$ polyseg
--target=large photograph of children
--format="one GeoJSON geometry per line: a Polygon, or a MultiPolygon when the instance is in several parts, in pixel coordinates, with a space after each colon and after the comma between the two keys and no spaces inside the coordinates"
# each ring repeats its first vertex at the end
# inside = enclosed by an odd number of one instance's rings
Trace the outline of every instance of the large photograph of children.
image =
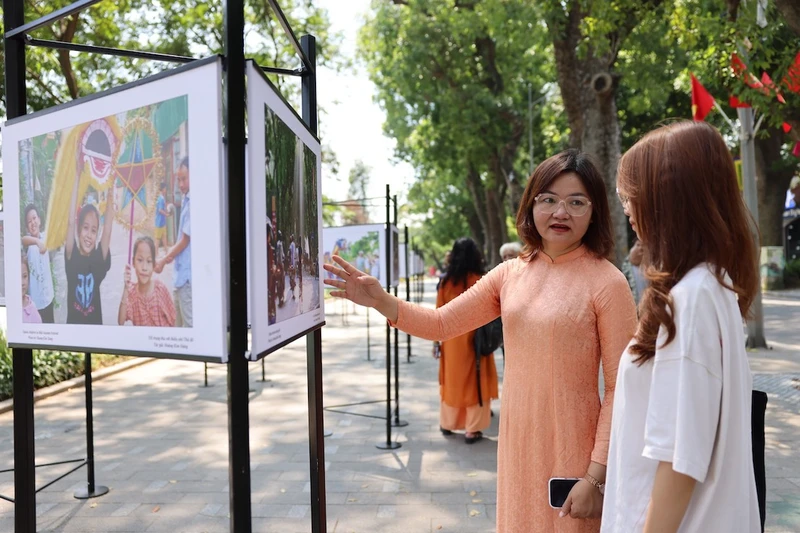
{"type": "Polygon", "coordinates": [[[183,96],[84,123],[21,141],[19,147],[20,212],[21,216],[20,255],[22,264],[23,322],[164,327],[192,327],[192,294],[190,184],[191,166],[188,150],[188,98],[183,96]]]}
{"type": "Polygon", "coordinates": [[[265,159],[267,203],[267,246],[268,312],[270,325],[319,309],[321,305],[319,270],[318,200],[317,195],[317,157],[269,107],[265,105],[265,159]]]}

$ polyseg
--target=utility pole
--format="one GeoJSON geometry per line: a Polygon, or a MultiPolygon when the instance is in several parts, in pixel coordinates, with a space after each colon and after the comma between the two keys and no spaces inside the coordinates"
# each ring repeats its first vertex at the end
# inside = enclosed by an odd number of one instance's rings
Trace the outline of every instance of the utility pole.
{"type": "MultiPolygon", "coordinates": [[[[755,166],[755,151],[754,140],[755,136],[754,115],[754,110],[750,107],[737,109],[740,126],[740,139],[744,196],[745,202],[753,218],[754,225],[753,230],[753,237],[757,244],[756,251],[757,257],[760,257],[760,242],[758,236],[758,201],[755,166]]],[[[752,318],[747,320],[747,329],[748,333],[746,347],[751,348],[766,348],[767,344],[764,334],[764,319],[760,278],[757,293],[751,308],[752,318]]]]}

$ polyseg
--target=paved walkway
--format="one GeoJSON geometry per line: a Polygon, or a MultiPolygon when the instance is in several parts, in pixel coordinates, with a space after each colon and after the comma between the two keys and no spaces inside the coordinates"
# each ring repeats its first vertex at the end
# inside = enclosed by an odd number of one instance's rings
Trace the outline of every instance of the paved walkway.
{"type": "MultiPolygon", "coordinates": [[[[203,387],[203,364],[162,359],[95,383],[95,448],[98,484],[108,485],[112,491],[100,498],[83,502],[73,498],[74,491],[85,486],[85,468],[39,492],[37,501],[38,531],[59,532],[228,532],[228,458],[225,366],[209,366],[209,387],[203,387]]],[[[485,440],[468,447],[460,436],[444,438],[438,431],[437,363],[430,357],[430,343],[414,339],[413,364],[401,363],[401,415],[410,425],[392,431],[401,448],[392,452],[376,450],[375,444],[386,439],[383,420],[328,412],[325,427],[334,432],[326,441],[327,512],[329,533],[494,532],[497,415],[485,440]]],[[[261,363],[252,364],[250,405],[253,532],[310,532],[305,351],[303,340],[266,358],[267,383],[261,381],[261,363]]],[[[756,385],[769,392],[767,465],[769,493],[769,533],[800,532],[800,442],[800,295],[786,293],[765,296],[768,338],[780,338],[781,350],[752,353],[756,385]]],[[[372,361],[368,361],[365,311],[346,313],[341,301],[328,305],[328,326],[323,330],[325,402],[327,406],[385,398],[385,324],[373,311],[370,332],[372,361]]],[[[83,457],[85,450],[83,389],[76,389],[36,403],[36,453],[40,463],[83,457]]],[[[12,413],[0,415],[0,469],[12,467],[12,413]]],[[[13,505],[0,500],[0,531],[13,532],[13,505]]],[[[347,408],[354,413],[384,416],[385,402],[347,408]]],[[[64,466],[41,468],[38,472],[40,486],[67,470],[64,466]]],[[[13,496],[13,476],[0,473],[0,493],[13,496]]],[[[401,361],[405,361],[405,335],[401,335],[401,361]]],[[[497,361],[502,376],[502,357],[497,361]]]]}

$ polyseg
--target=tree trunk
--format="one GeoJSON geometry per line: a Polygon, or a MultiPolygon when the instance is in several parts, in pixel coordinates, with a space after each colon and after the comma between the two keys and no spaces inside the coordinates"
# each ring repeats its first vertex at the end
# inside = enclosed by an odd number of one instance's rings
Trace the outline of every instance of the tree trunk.
{"type": "Polygon", "coordinates": [[[583,92],[584,124],[582,143],[582,150],[592,155],[605,182],[616,246],[614,256],[608,259],[613,260],[617,265],[621,265],[628,253],[627,230],[627,220],[616,194],[616,179],[617,167],[620,156],[620,132],[615,98],[617,85],[612,76],[596,61],[584,63],[587,68],[585,79],[590,80],[583,92]]]}
{"type": "Polygon", "coordinates": [[[474,167],[470,166],[467,173],[466,180],[467,187],[470,192],[473,201],[475,214],[478,220],[481,229],[480,234],[484,237],[481,248],[484,252],[488,243],[490,233],[488,227],[488,222],[487,218],[488,208],[486,204],[484,189],[479,173],[474,167]]]}
{"type": "MultiPolygon", "coordinates": [[[[79,92],[76,77],[71,62],[68,50],[58,50],[58,60],[68,88],[71,98],[74,99],[78,98],[79,92]]],[[[63,42],[72,42],[78,25],[78,15],[74,14],[68,19],[63,27],[63,30],[58,39],[63,42]]]]}
{"type": "Polygon", "coordinates": [[[580,148],[583,136],[584,126],[584,116],[581,104],[581,95],[582,91],[580,75],[581,71],[580,62],[577,56],[577,48],[581,33],[580,27],[584,16],[580,10],[579,2],[573,2],[565,20],[548,21],[549,30],[553,40],[558,82],[570,130],[569,143],[571,147],[580,148]]]}
{"type": "Polygon", "coordinates": [[[495,187],[486,187],[486,202],[489,208],[487,215],[489,233],[487,234],[486,253],[486,262],[488,267],[493,267],[501,262],[501,258],[499,254],[499,249],[508,239],[508,235],[506,221],[504,195],[495,187]]]}
{"type": "Polygon", "coordinates": [[[475,211],[474,206],[469,206],[465,215],[473,239],[474,239],[480,250],[485,250],[486,237],[480,219],[475,211]]]}
{"type": "Polygon", "coordinates": [[[800,4],[795,0],[776,0],[775,2],[776,6],[783,16],[787,26],[799,36],[800,36],[800,4]]]}
{"type": "Polygon", "coordinates": [[[756,172],[758,194],[759,224],[762,246],[783,246],[783,235],[782,216],[786,192],[794,171],[794,165],[782,164],[781,150],[785,137],[783,130],[771,127],[766,129],[770,136],[764,138],[760,136],[756,137],[755,144],[756,172]]]}

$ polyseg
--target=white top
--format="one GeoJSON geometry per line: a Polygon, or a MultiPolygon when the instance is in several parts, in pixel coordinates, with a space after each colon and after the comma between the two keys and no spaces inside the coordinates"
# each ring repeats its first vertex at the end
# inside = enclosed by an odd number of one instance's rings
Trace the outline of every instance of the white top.
{"type": "MultiPolygon", "coordinates": [[[[54,290],[50,265],[50,259],[49,250],[42,254],[37,245],[30,245],[27,249],[27,257],[29,273],[29,294],[38,309],[44,309],[53,302],[54,296],[54,290]]],[[[39,238],[42,242],[46,240],[45,232],[40,232],[39,238]]]]}
{"type": "Polygon", "coordinates": [[[658,334],[656,356],[640,366],[633,362],[634,357],[626,349],[620,361],[616,385],[602,523],[602,533],[635,533],[643,530],[659,460],[672,463],[674,470],[696,479],[697,483],[679,531],[683,533],[697,532],[756,533],[761,531],[752,458],[751,431],[752,378],[747,359],[742,324],[735,293],[722,286],[705,264],[692,269],[671,291],[675,310],[676,336],[670,344],[661,348],[666,339],[666,330],[662,327],[658,334]]]}

